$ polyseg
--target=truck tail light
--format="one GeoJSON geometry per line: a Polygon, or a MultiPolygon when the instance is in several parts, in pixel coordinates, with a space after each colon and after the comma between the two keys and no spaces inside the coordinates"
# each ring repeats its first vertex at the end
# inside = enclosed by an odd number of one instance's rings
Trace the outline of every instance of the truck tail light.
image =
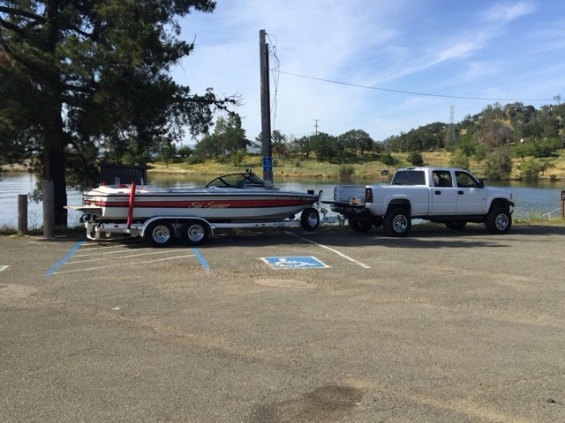
{"type": "Polygon", "coordinates": [[[367,187],[365,189],[365,203],[372,203],[373,201],[373,193],[371,188],[367,187]]]}

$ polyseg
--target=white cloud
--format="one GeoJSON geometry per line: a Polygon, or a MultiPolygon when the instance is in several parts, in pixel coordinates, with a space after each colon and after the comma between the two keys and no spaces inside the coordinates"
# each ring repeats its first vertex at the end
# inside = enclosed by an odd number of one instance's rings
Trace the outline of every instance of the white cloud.
{"type": "Polygon", "coordinates": [[[537,8],[536,4],[532,2],[522,1],[513,1],[511,2],[495,3],[483,13],[483,17],[486,21],[495,22],[501,24],[506,24],[512,21],[530,14],[534,12],[537,8]]]}

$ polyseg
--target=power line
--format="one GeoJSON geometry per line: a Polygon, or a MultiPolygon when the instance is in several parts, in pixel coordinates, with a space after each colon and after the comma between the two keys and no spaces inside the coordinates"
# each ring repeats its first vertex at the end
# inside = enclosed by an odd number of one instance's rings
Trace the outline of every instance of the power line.
{"type": "MultiPolygon", "coordinates": [[[[278,72],[284,74],[306,79],[315,80],[334,84],[381,91],[400,94],[434,97],[468,100],[491,101],[517,101],[520,99],[497,98],[476,97],[472,97],[448,95],[430,93],[426,93],[409,91],[389,89],[383,88],[350,83],[309,76],[283,71],[279,69],[278,72]]],[[[556,99],[521,99],[522,102],[545,101],[553,101],[556,99]]]]}

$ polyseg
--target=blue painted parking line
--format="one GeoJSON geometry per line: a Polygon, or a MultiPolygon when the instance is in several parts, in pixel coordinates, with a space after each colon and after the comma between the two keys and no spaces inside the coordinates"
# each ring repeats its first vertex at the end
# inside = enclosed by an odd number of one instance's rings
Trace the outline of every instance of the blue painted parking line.
{"type": "Polygon", "coordinates": [[[295,269],[318,268],[328,268],[328,266],[314,257],[310,256],[287,256],[285,257],[264,257],[263,260],[273,268],[276,269],[295,269]]]}
{"type": "Polygon", "coordinates": [[[191,249],[197,259],[202,267],[205,269],[206,273],[210,273],[210,268],[206,260],[205,259],[195,247],[191,247],[191,249]]]}
{"type": "Polygon", "coordinates": [[[85,241],[79,241],[74,245],[64,257],[53,265],[45,274],[46,277],[52,276],[56,271],[68,261],[69,261],[84,242],[85,241]]]}

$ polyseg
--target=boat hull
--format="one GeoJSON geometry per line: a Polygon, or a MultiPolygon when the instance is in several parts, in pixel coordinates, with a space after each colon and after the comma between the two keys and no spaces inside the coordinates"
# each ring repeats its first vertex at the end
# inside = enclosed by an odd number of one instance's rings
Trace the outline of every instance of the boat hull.
{"type": "Polygon", "coordinates": [[[211,222],[246,222],[283,220],[294,216],[318,201],[318,196],[313,194],[288,191],[269,190],[260,188],[238,189],[210,188],[183,190],[150,189],[146,188],[136,189],[133,197],[129,187],[103,186],[84,193],[83,198],[83,205],[101,209],[99,220],[106,221],[119,221],[127,219],[131,204],[131,220],[136,221],[142,221],[157,216],[196,217],[203,218],[211,222]]]}

